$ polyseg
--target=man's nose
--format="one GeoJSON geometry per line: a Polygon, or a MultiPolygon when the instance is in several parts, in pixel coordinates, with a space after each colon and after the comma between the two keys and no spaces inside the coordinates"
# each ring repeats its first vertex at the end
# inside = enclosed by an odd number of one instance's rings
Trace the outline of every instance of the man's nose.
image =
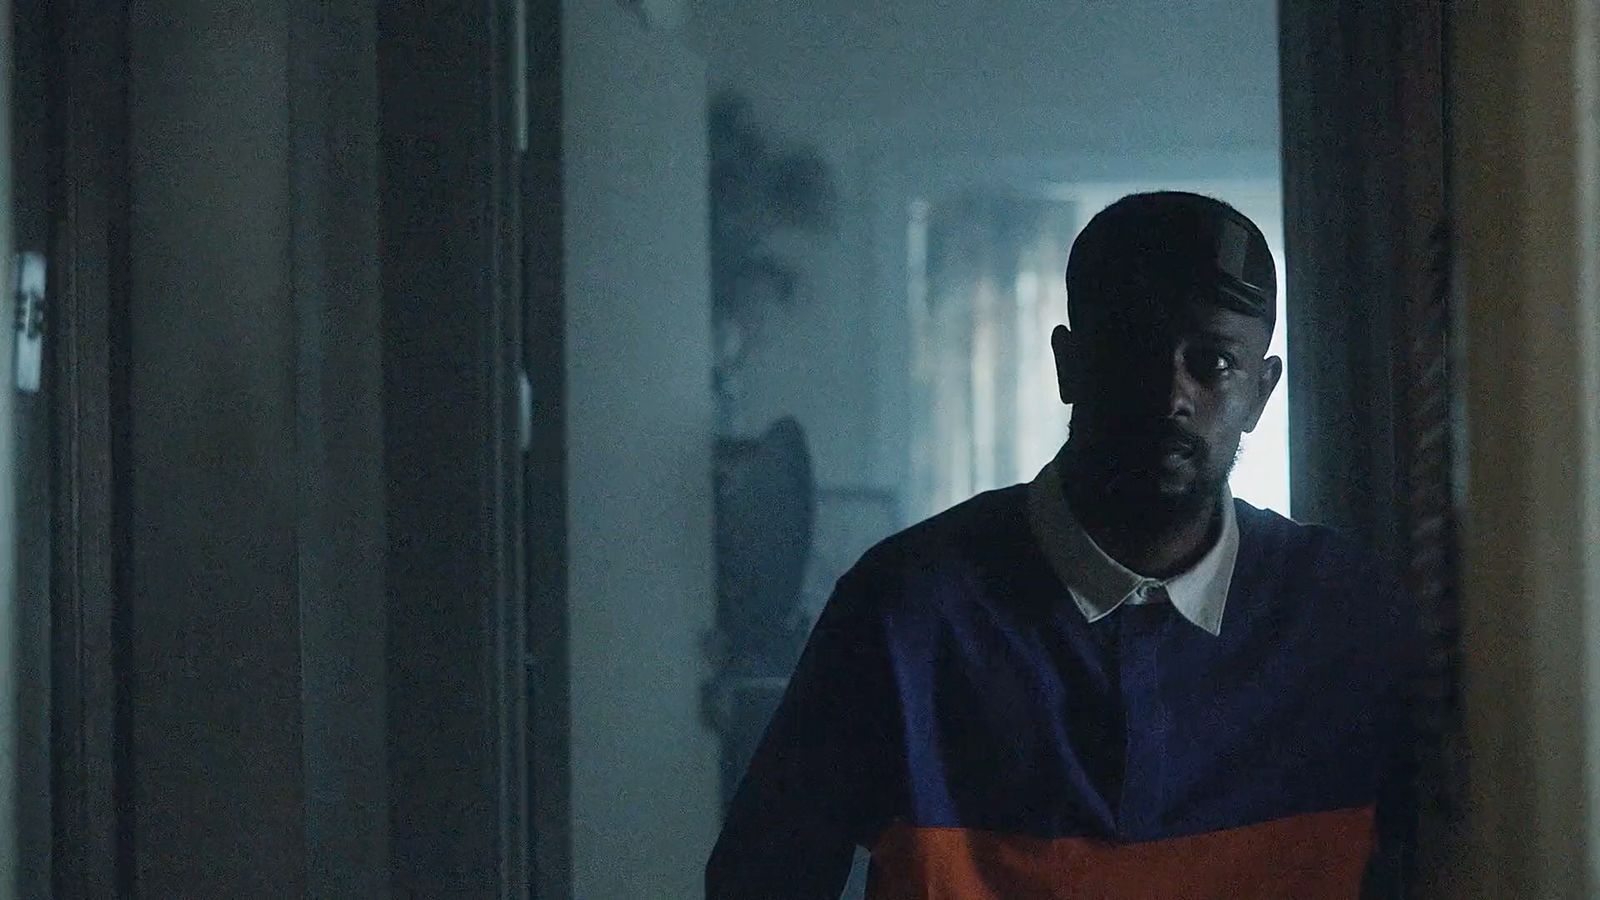
{"type": "Polygon", "coordinates": [[[1172,350],[1169,363],[1166,367],[1166,382],[1168,395],[1166,415],[1170,418],[1190,418],[1194,412],[1194,395],[1198,385],[1185,360],[1183,348],[1179,347],[1172,350]]]}

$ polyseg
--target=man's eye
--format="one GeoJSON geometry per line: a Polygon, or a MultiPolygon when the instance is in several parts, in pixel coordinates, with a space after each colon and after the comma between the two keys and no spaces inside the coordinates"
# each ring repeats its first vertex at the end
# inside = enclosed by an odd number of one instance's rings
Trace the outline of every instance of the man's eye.
{"type": "Polygon", "coordinates": [[[1208,351],[1195,354],[1191,362],[1191,367],[1197,374],[1214,375],[1225,373],[1237,368],[1237,363],[1233,356],[1223,352],[1208,351]]]}

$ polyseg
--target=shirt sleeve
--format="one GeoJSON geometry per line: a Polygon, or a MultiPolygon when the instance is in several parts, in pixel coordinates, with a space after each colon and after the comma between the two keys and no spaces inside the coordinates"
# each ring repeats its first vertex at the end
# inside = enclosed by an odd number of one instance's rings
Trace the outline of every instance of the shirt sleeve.
{"type": "Polygon", "coordinates": [[[792,900],[839,897],[849,873],[855,846],[869,843],[886,822],[895,769],[893,751],[898,727],[892,669],[888,662],[881,598],[859,567],[841,580],[813,630],[782,699],[727,812],[723,829],[706,867],[707,900],[792,900]]]}

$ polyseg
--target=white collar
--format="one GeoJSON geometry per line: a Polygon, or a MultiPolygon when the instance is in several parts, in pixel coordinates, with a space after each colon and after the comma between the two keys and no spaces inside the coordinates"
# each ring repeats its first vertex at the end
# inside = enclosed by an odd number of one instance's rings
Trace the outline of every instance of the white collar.
{"type": "Polygon", "coordinates": [[[1176,609],[1189,621],[1214,636],[1219,635],[1238,550],[1239,532],[1232,494],[1224,484],[1222,495],[1223,522],[1219,539],[1193,567],[1164,581],[1145,577],[1128,569],[1106,554],[1092,539],[1070,511],[1062,486],[1058,460],[1051,460],[1029,486],[1029,509],[1032,528],[1053,568],[1088,621],[1092,623],[1110,614],[1124,603],[1145,603],[1160,597],[1162,587],[1176,609]]]}

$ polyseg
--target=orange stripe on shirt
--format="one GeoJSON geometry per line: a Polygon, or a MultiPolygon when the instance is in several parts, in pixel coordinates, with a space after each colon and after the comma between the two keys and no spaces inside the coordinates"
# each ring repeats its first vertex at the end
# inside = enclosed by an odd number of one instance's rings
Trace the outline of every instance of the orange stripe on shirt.
{"type": "Polygon", "coordinates": [[[1216,900],[1352,900],[1359,897],[1362,878],[1373,847],[1374,807],[1368,806],[1336,811],[1295,815],[1255,825],[1129,845],[1088,838],[1041,839],[959,828],[921,828],[895,824],[882,834],[872,850],[873,872],[867,895],[872,900],[1216,900]]]}

